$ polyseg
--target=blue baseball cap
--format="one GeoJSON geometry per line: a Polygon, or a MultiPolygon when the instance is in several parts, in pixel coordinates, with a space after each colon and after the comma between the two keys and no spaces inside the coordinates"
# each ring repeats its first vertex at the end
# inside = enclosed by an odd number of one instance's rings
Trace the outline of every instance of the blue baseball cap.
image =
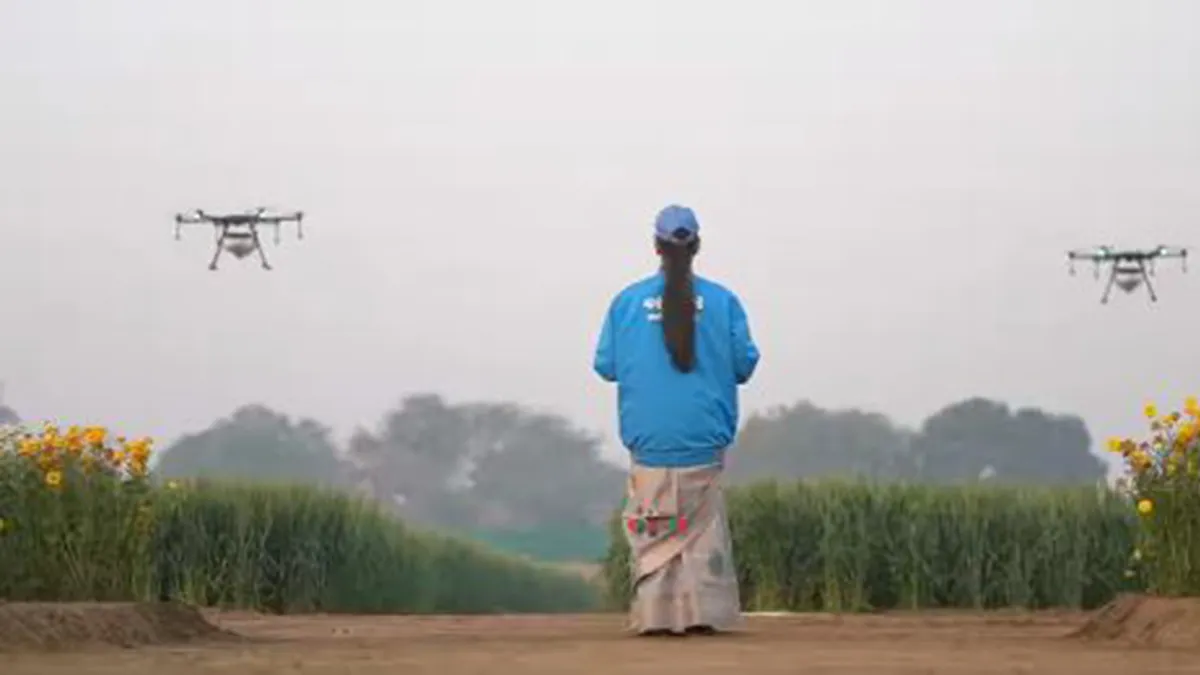
{"type": "Polygon", "coordinates": [[[655,237],[662,241],[678,244],[688,244],[698,238],[700,226],[693,210],[687,207],[673,204],[662,209],[658,214],[655,221],[655,237]]]}

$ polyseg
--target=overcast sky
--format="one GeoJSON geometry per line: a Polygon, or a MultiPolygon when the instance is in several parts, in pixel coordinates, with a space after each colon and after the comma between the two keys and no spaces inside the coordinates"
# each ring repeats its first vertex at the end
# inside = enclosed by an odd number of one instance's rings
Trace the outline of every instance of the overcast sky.
{"type": "Polygon", "coordinates": [[[1100,306],[1101,282],[1066,273],[1065,249],[1102,243],[1133,247],[1200,242],[1200,2],[1047,0],[687,0],[403,0],[0,0],[0,287],[8,301],[0,327],[0,369],[8,402],[26,418],[103,423],[169,440],[253,401],[324,420],[344,435],[357,425],[371,425],[406,392],[435,391],[453,399],[510,399],[561,413],[614,438],[616,394],[589,371],[595,338],[611,295],[652,268],[651,222],[658,208],[675,201],[697,209],[706,243],[697,266],[741,295],[765,356],[743,400],[748,411],[800,400],[878,410],[911,425],[948,402],[977,394],[1084,416],[1096,437],[1140,431],[1139,408],[1151,396],[1165,406],[1200,388],[1200,277],[1164,265],[1156,280],[1162,302],[1150,307],[1143,290],[1100,306]],[[276,271],[264,273],[252,258],[207,271],[213,235],[198,228],[173,242],[172,213],[191,208],[239,210],[260,204],[307,211],[306,239],[267,248],[276,271]]]}

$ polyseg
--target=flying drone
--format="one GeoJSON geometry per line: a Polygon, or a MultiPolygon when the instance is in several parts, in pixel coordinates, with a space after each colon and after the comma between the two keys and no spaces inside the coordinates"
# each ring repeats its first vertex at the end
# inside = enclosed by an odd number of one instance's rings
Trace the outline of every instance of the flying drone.
{"type": "Polygon", "coordinates": [[[1127,293],[1131,293],[1144,283],[1153,303],[1158,300],[1150,279],[1155,273],[1155,262],[1160,259],[1169,258],[1180,258],[1183,272],[1187,273],[1187,262],[1188,250],[1184,248],[1163,246],[1147,249],[1118,250],[1108,246],[1100,246],[1089,250],[1081,250],[1069,251],[1067,255],[1070,265],[1069,274],[1075,275],[1075,261],[1091,261],[1094,265],[1094,278],[1099,279],[1101,264],[1111,264],[1111,271],[1101,299],[1102,305],[1107,303],[1114,286],[1127,293]]]}
{"type": "Polygon", "coordinates": [[[200,209],[175,216],[175,239],[180,240],[182,225],[207,224],[212,226],[216,234],[216,249],[209,265],[209,270],[216,270],[218,260],[223,252],[227,251],[241,260],[257,250],[264,270],[272,269],[266,258],[259,235],[259,227],[265,225],[275,227],[274,237],[276,245],[280,243],[280,227],[283,222],[295,222],[297,226],[297,239],[303,239],[302,223],[304,214],[300,211],[270,215],[264,206],[241,213],[219,215],[209,214],[200,209]]]}

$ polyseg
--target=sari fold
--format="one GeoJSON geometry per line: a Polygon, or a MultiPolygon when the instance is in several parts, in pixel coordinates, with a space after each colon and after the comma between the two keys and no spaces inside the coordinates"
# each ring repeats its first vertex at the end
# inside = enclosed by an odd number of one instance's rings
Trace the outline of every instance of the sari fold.
{"type": "Polygon", "coordinates": [[[739,595],[723,492],[719,482],[723,471],[722,465],[685,468],[654,468],[635,465],[630,472],[622,518],[631,554],[633,597],[630,612],[630,629],[640,633],[665,631],[680,633],[692,628],[708,628],[721,631],[739,627],[741,620],[739,595]]]}

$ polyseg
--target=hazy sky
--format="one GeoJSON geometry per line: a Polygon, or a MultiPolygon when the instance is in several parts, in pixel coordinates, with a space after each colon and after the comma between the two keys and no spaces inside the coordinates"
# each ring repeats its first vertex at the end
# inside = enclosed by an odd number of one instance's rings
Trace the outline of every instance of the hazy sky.
{"type": "Polygon", "coordinates": [[[0,328],[0,371],[10,404],[26,417],[95,422],[170,439],[253,401],[327,421],[343,433],[376,420],[405,393],[434,390],[452,399],[511,399],[563,413],[613,438],[616,394],[589,371],[594,341],[611,294],[653,267],[649,225],[660,206],[677,201],[697,209],[706,242],[698,268],[741,294],[764,354],[757,378],[743,395],[747,411],[808,398],[823,406],[873,408],[912,425],[945,403],[976,394],[1083,415],[1097,438],[1139,430],[1142,401],[1174,402],[1200,387],[1200,278],[1163,266],[1158,307],[1140,291],[1099,306],[1102,283],[1065,274],[1064,249],[1101,243],[1136,246],[1200,244],[1200,2],[1095,0],[665,1],[385,0],[0,0],[0,285],[8,302],[0,328]],[[209,273],[212,233],[197,228],[172,241],[172,213],[191,208],[238,210],[260,204],[307,210],[306,240],[267,248],[277,270],[263,273],[252,258],[209,273]]]}

